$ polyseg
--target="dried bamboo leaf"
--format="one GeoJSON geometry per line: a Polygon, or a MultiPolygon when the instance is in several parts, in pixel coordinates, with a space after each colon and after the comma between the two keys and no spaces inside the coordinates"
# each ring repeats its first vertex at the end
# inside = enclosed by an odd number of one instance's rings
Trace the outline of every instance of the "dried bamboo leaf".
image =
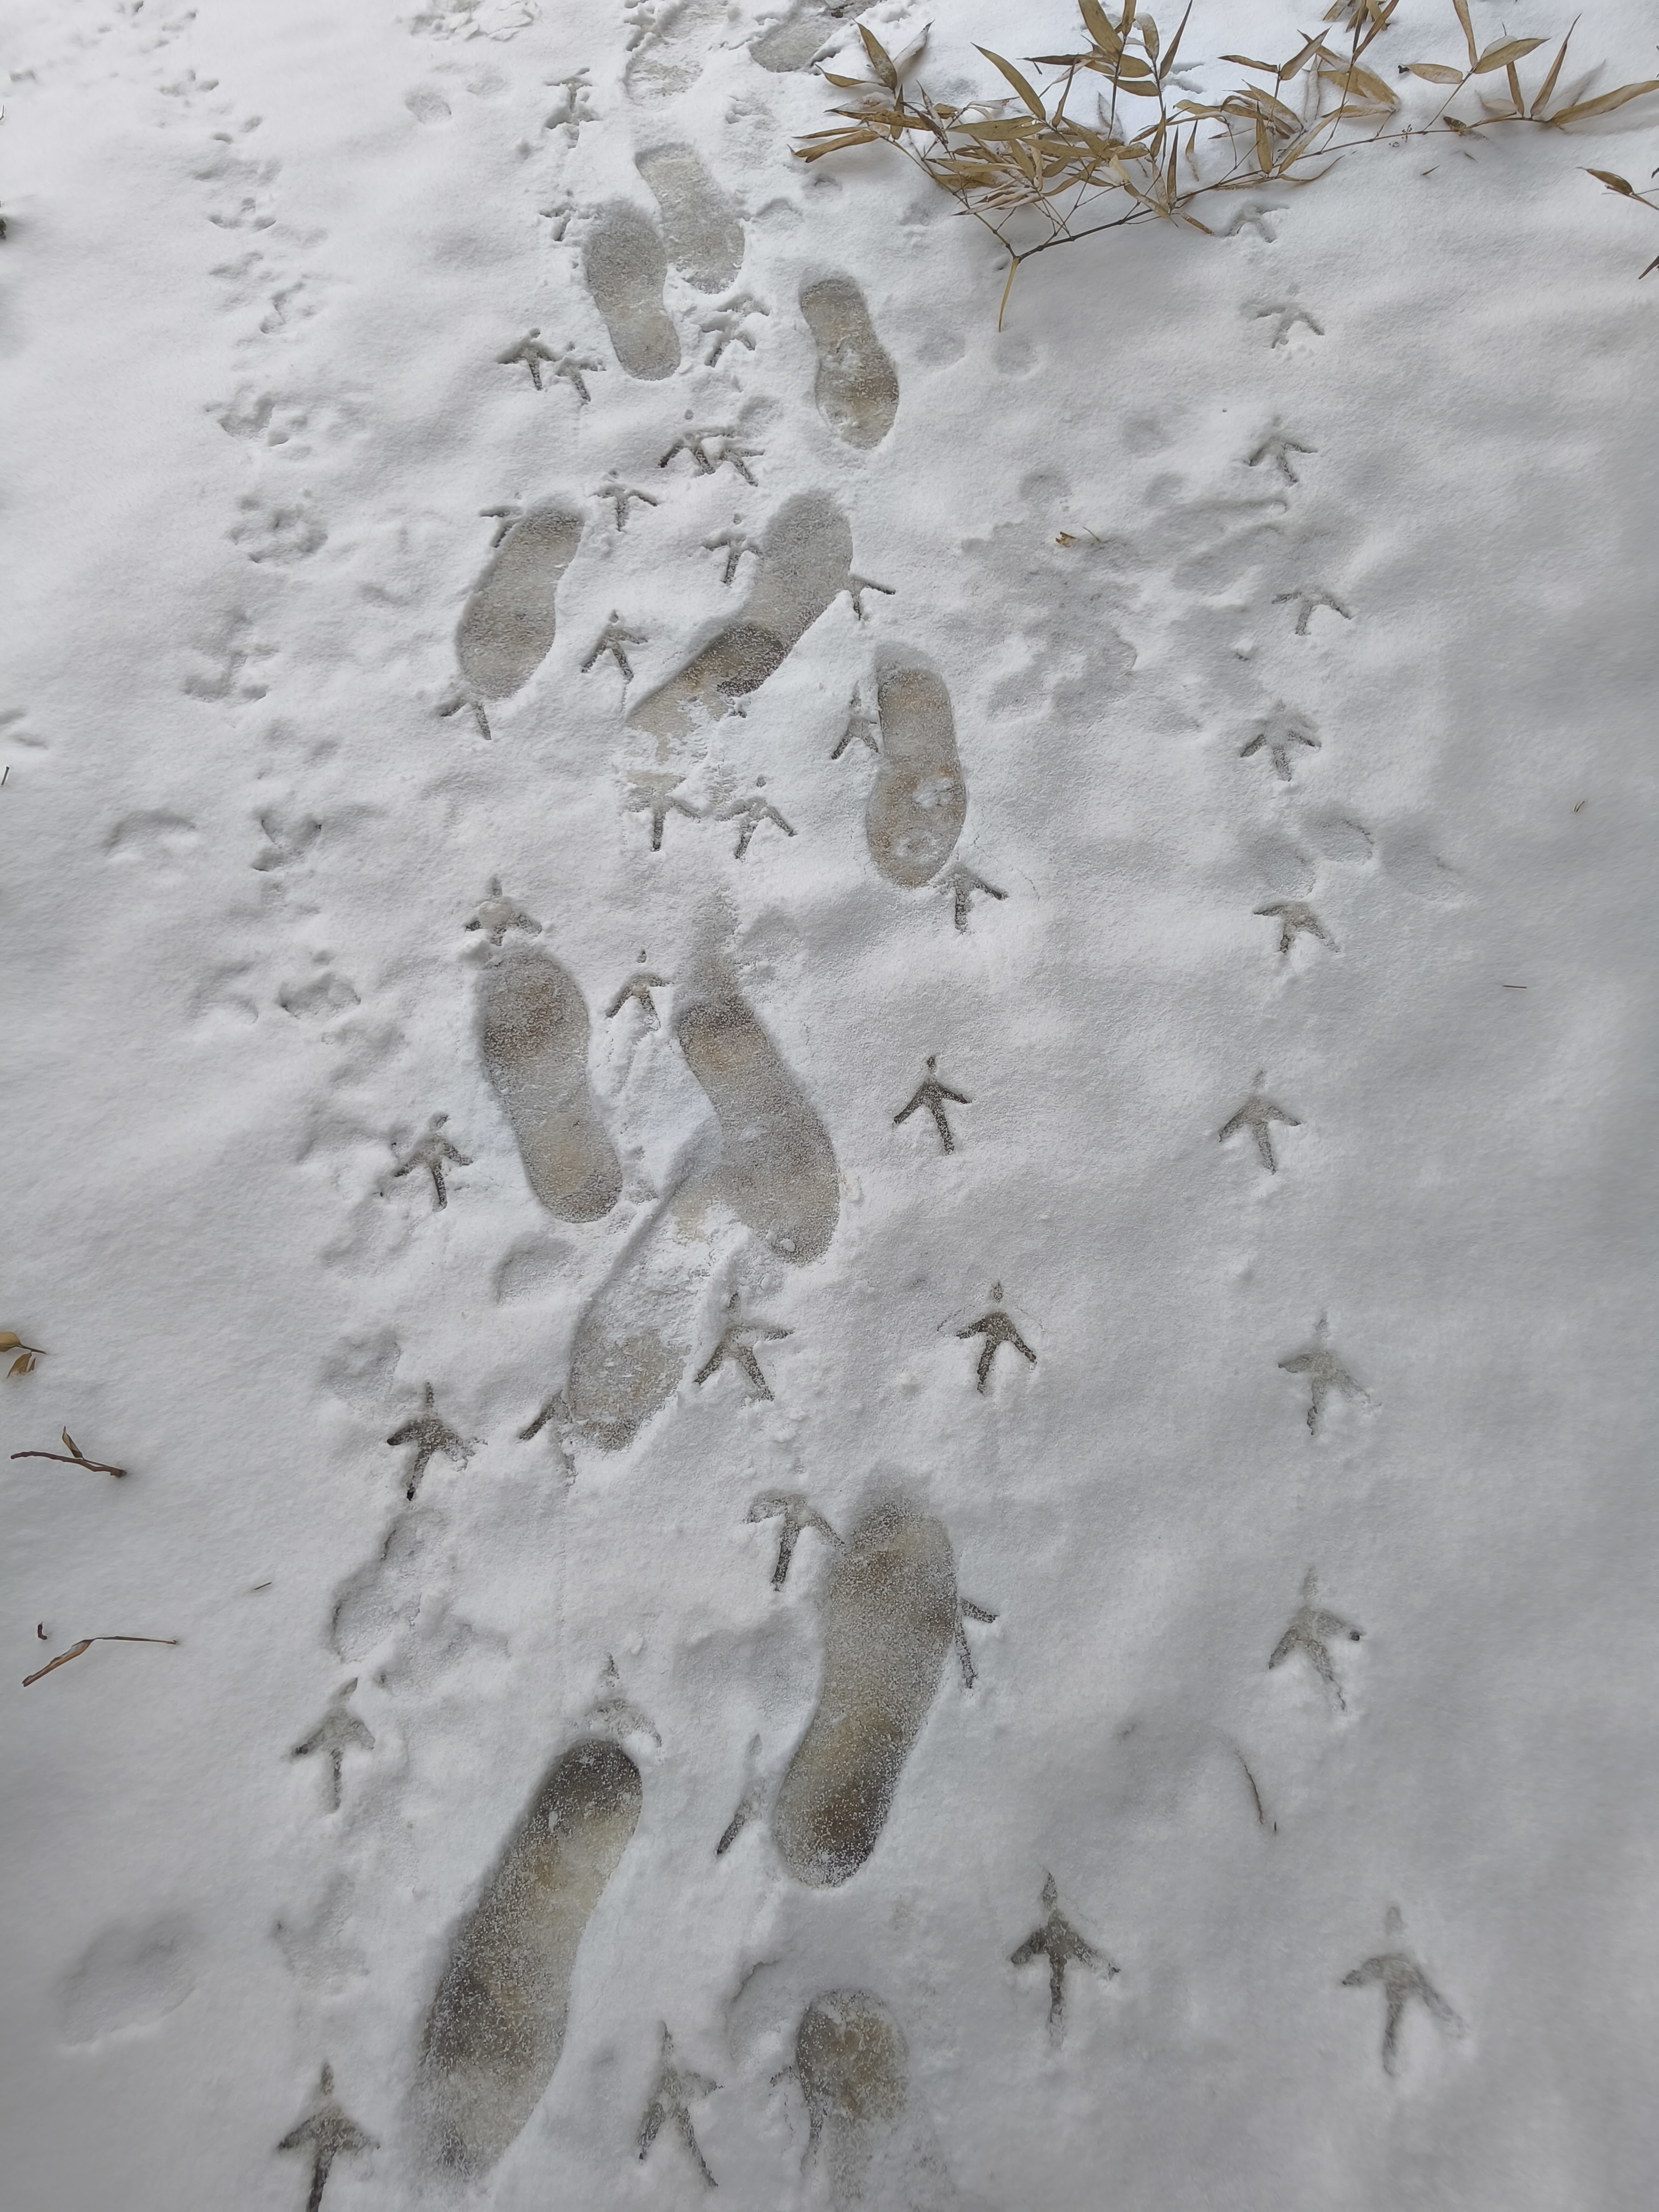
{"type": "Polygon", "coordinates": [[[1453,0],[1453,5],[1466,39],[1471,69],[1474,67],[1478,58],[1478,49],[1472,27],[1467,0],[1453,0]]]}
{"type": "Polygon", "coordinates": [[[29,1686],[58,1668],[82,1656],[91,1647],[94,1638],[85,1638],[52,1659],[44,1667],[23,1680],[22,1686],[29,1686]]]}
{"type": "Polygon", "coordinates": [[[1577,21],[1563,39],[1550,68],[1532,105],[1529,114],[1538,116],[1553,93],[1564,62],[1568,44],[1577,21]]]}
{"type": "Polygon", "coordinates": [[[1546,42],[1540,38],[1505,40],[1488,48],[1472,64],[1470,74],[1478,76],[1490,73],[1522,58],[1546,42]]]}
{"type": "Polygon", "coordinates": [[[1167,79],[1174,65],[1191,13],[1193,0],[1188,0],[1188,4],[1174,36],[1164,55],[1158,71],[1160,83],[1167,79]]]}
{"type": "Polygon", "coordinates": [[[890,56],[872,32],[860,22],[858,27],[860,37],[872,66],[879,80],[889,90],[896,92],[898,87],[897,73],[890,56]]]}
{"type": "Polygon", "coordinates": [[[1659,90],[1659,78],[1626,85],[1597,98],[1577,103],[1546,118],[1551,124],[1558,126],[1588,117],[1609,112],[1635,99],[1659,90]]]}
{"type": "Polygon", "coordinates": [[[1432,64],[1414,64],[1405,65],[1408,74],[1434,83],[1460,85],[1464,82],[1466,73],[1447,65],[1432,64]]]}
{"type": "Polygon", "coordinates": [[[978,51],[993,64],[1014,88],[1037,120],[1046,123],[1048,118],[1043,104],[1027,80],[1011,63],[988,49],[979,46],[978,51]]]}
{"type": "Polygon", "coordinates": [[[1618,194],[1634,198],[1639,197],[1629,181],[1617,173],[1596,168],[1590,168],[1586,173],[1602,182],[1606,187],[1618,194]]]}

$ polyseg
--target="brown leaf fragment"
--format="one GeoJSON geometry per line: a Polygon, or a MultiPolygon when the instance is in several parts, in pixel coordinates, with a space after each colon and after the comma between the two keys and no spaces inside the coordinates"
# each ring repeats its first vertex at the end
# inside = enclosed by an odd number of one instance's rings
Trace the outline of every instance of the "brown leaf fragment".
{"type": "Polygon", "coordinates": [[[89,1649],[94,1638],[83,1638],[64,1652],[54,1657],[44,1667],[23,1680],[22,1686],[29,1686],[52,1672],[85,1653],[89,1649]]]}
{"type": "Polygon", "coordinates": [[[1407,74],[1437,84],[1461,85],[1465,80],[1465,73],[1448,65],[1434,64],[1413,64],[1405,65],[1407,74]]]}
{"type": "Polygon", "coordinates": [[[1470,74],[1480,75],[1489,73],[1518,60],[1546,42],[1541,38],[1504,40],[1487,48],[1472,65],[1470,74]]]}
{"type": "Polygon", "coordinates": [[[1609,112],[1633,100],[1659,90],[1659,78],[1626,85],[1597,98],[1577,103],[1547,118],[1552,125],[1559,125],[1584,118],[1609,112]]]}
{"type": "Polygon", "coordinates": [[[881,83],[890,91],[896,91],[898,85],[897,73],[889,54],[870,30],[860,22],[859,26],[860,35],[872,68],[881,83]]]}
{"type": "Polygon", "coordinates": [[[995,67],[1014,88],[1038,122],[1047,123],[1048,118],[1045,107],[1029,82],[1011,63],[988,49],[979,46],[978,50],[995,67]]]}
{"type": "Polygon", "coordinates": [[[1591,167],[1586,173],[1600,180],[1610,190],[1623,196],[1635,198],[1638,196],[1628,180],[1615,173],[1591,167]]]}

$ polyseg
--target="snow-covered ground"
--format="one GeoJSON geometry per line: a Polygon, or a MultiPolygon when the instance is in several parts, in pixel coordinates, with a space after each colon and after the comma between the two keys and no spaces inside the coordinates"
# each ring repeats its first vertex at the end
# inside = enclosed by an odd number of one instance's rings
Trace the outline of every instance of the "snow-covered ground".
{"type": "MultiPolygon", "coordinates": [[[[766,8],[514,0],[398,14],[394,0],[9,0],[3,248],[9,629],[1,733],[8,1171],[3,1326],[46,1355],[0,1387],[5,1451],[79,1450],[128,1474],[6,1461],[5,2200],[20,2212],[301,2207],[322,2157],[328,2212],[478,2193],[496,2207],[631,2206],[722,2205],[1625,2212],[1651,2200],[1658,1945],[1650,1298],[1655,615],[1659,224],[1583,175],[1659,162],[1652,103],[1579,134],[1370,152],[1316,187],[1226,203],[1221,239],[1150,227],[1033,263],[997,331],[998,254],[895,155],[792,161],[830,95],[750,55],[766,8]]],[[[926,80],[988,94],[975,41],[1024,56],[1076,35],[1063,0],[941,0],[926,80]]],[[[1599,0],[1577,34],[1613,82],[1652,66],[1641,0],[1599,0]]],[[[1285,50],[1290,0],[1216,4],[1191,49],[1285,50]]],[[[1412,0],[1389,59],[1457,58],[1450,9],[1412,0]]],[[[927,12],[884,0],[863,19],[896,49],[927,12]]],[[[1566,26],[1473,0],[1479,35],[1566,26]]]]}

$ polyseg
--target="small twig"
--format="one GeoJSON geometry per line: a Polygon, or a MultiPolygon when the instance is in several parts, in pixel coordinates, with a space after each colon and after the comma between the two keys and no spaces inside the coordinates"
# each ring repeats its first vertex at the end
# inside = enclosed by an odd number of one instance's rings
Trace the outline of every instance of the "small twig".
{"type": "Polygon", "coordinates": [[[89,1471],[102,1472],[118,1479],[124,1477],[128,1472],[125,1468],[107,1463],[92,1462],[79,1449],[65,1428],[60,1431],[63,1442],[68,1446],[68,1452],[58,1452],[30,1450],[13,1453],[10,1456],[14,1461],[26,1459],[44,1459],[82,1467],[89,1471]]]}
{"type": "Polygon", "coordinates": [[[1268,1820],[1255,1779],[1242,1752],[1235,1747],[1249,1787],[1259,1825],[1274,1834],[1278,1832],[1277,1822],[1268,1820]]]}
{"type": "Polygon", "coordinates": [[[22,1686],[28,1686],[56,1669],[82,1655],[97,1641],[125,1641],[177,1646],[180,1639],[122,1635],[112,1635],[83,1638],[63,1653],[56,1656],[37,1672],[23,1679],[22,1686]]]}

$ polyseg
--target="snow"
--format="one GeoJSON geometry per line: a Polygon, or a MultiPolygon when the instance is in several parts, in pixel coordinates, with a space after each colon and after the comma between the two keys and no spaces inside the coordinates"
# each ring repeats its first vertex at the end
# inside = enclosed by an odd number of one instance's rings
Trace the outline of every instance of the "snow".
{"type": "MultiPolygon", "coordinates": [[[[14,549],[1,787],[9,1083],[9,1260],[1,1324],[47,1355],[0,1389],[8,1453],[66,1429],[125,1479],[8,1460],[5,1615],[17,1679],[88,1634],[177,1638],[106,1644],[10,1696],[3,1863],[8,2201],[20,2208],[298,2207],[331,2142],[327,2212],[452,2197],[411,2103],[434,1996],[456,1939],[553,1761],[586,1735],[619,1741],[642,1781],[637,1825],[580,1934],[566,2036],[550,2087],[501,2162],[474,2185],[501,2211],[577,2203],[641,2208],[699,2202],[681,2100],[723,2203],[1553,2211],[1646,2202],[1656,2152],[1650,1280],[1653,222],[1583,175],[1592,161],[1641,183],[1659,156],[1645,104],[1572,135],[1376,150],[1304,194],[1263,193],[1231,237],[1158,227],[1004,269],[988,241],[896,155],[796,162],[824,87],[757,66],[751,4],[324,8],[78,0],[7,9],[9,535],[14,549]],[[811,1522],[773,1587],[780,1522],[755,1501],[794,1494],[850,1540],[884,1498],[947,1531],[957,1592],[994,1614],[947,1653],[867,1860],[816,1888],[786,1870],[770,1807],[818,1700],[850,1554],[811,1522]],[[596,1125],[623,1180],[596,1219],[557,1218],[535,1196],[476,1033],[481,972],[533,949],[574,977],[589,1021],[596,1125]],[[635,157],[689,145],[736,207],[757,305],[667,285],[672,375],[629,374],[582,277],[588,236],[623,199],[660,226],[635,157]],[[744,552],[728,585],[720,533],[831,504],[850,526],[852,573],[773,674],[689,738],[628,720],[760,588],[744,552]],[[903,887],[866,836],[869,788],[883,769],[855,731],[892,667],[932,669],[949,692],[967,819],[951,857],[1005,896],[903,887]],[[458,693],[455,628],[510,514],[555,501],[584,530],[557,593],[552,649],[509,696],[458,693]],[[668,1401],[605,1449],[562,1402],[602,1286],[684,1340],[668,1401]],[[900,399],[891,428],[854,445],[817,402],[803,286],[850,276],[900,399]],[[796,2031],[864,1990],[897,2027],[908,2073],[860,2136],[796,2031]],[[833,1231],[821,1256],[742,1215],[731,1179],[819,1123],[834,1156],[833,1231]],[[721,1131],[675,1010],[750,1009],[788,1075],[721,1131]],[[1408,2001],[1392,2073],[1381,2061],[1384,1994],[1343,1978],[1394,1951],[1414,1961],[1448,2016],[1408,2001]],[[1012,1958],[1056,1907],[1094,1959],[1066,1966],[1059,2035],[1043,1959],[1012,1958]],[[1267,1665],[1304,1601],[1345,1626],[1323,1682],[1304,1645],[1267,1665]],[[662,457],[689,427],[747,454],[755,483],[662,457]],[[602,367],[569,378],[499,359],[532,330],[602,367]],[[1269,1174],[1249,1128],[1218,1133],[1258,1092],[1285,1114],[1269,1174]],[[427,1411],[447,1425],[411,1501],[411,1447],[384,1440],[427,1411]],[[1036,1359],[998,1350],[975,1388],[987,1312],[1004,1310],[1036,1359]],[[447,1204],[425,1168],[394,1173],[442,1113],[447,1204]],[[467,930],[498,881],[537,928],[467,930]],[[927,1111],[895,1117],[938,1058],[948,1153],[927,1111]],[[684,774],[659,851],[641,781],[684,774]],[[749,1322],[763,1400],[722,1330],[749,1322]]],[[[939,89],[989,92],[975,42],[1022,56],[1072,35],[1061,0],[951,0],[921,74],[939,89]]],[[[1602,0],[1578,33],[1607,82],[1640,75],[1651,23],[1636,0],[1602,0]]],[[[1250,0],[1190,33],[1277,52],[1299,19],[1250,0]]],[[[1389,56],[1455,54],[1450,11],[1410,0],[1389,56]]],[[[862,19],[896,51],[926,11],[884,0],[862,19]]],[[[1474,0],[1478,30],[1551,32],[1474,0]]]]}

